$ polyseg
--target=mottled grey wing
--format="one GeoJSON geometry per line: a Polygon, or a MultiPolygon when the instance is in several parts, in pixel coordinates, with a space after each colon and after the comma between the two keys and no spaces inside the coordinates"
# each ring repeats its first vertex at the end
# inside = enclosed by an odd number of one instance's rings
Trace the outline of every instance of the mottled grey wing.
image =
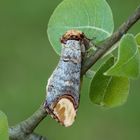
{"type": "Polygon", "coordinates": [[[56,68],[48,81],[48,84],[46,90],[47,90],[46,103],[46,108],[51,115],[61,123],[66,126],[68,126],[72,124],[76,115],[76,111],[78,107],[79,101],[80,80],[81,64],[81,55],[80,42],[78,41],[73,40],[69,40],[62,49],[62,54],[58,65],[57,68],[56,68]]]}

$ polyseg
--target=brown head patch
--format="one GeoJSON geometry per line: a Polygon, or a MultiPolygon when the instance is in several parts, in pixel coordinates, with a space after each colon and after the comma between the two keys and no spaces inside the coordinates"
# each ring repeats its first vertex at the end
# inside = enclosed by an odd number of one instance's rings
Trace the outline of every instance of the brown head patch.
{"type": "Polygon", "coordinates": [[[82,40],[83,40],[85,36],[83,32],[76,30],[70,30],[68,31],[63,35],[61,39],[61,43],[66,44],[66,41],[69,40],[79,40],[77,41],[82,40]]]}

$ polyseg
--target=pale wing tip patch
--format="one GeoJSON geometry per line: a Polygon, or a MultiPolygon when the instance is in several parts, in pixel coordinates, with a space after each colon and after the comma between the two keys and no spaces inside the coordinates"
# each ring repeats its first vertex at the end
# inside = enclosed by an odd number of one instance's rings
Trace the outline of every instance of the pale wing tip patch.
{"type": "Polygon", "coordinates": [[[72,125],[75,119],[76,115],[76,111],[72,102],[72,101],[66,98],[63,98],[59,100],[59,101],[54,108],[54,114],[55,114],[57,118],[60,122],[61,123],[66,127],[68,127],[72,125]]]}

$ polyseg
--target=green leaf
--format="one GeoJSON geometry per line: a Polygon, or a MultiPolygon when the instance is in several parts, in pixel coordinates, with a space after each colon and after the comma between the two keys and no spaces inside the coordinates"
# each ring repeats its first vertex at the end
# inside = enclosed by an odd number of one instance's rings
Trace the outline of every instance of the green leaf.
{"type": "Polygon", "coordinates": [[[108,69],[114,64],[114,57],[110,57],[104,64],[103,63],[97,72],[96,73],[92,80],[90,87],[90,98],[92,102],[98,105],[105,107],[114,107],[119,106],[126,102],[128,96],[129,90],[129,86],[130,84],[128,78],[120,77],[105,76],[103,73],[108,69]]]}
{"type": "Polygon", "coordinates": [[[57,53],[60,54],[61,48],[60,39],[61,37],[67,30],[74,29],[83,31],[87,37],[91,39],[95,37],[96,38],[94,42],[97,43],[105,39],[111,35],[113,31],[114,26],[112,12],[109,6],[105,0],[64,0],[59,4],[53,13],[50,19],[48,24],[48,28],[47,32],[48,34],[49,40],[51,43],[51,44],[57,53]]]}
{"type": "Polygon", "coordinates": [[[6,115],[2,112],[0,110],[0,140],[9,140],[8,131],[8,123],[6,115]]]}
{"type": "Polygon", "coordinates": [[[96,72],[90,69],[86,72],[85,77],[86,77],[90,79],[92,79],[95,73],[96,72]]]}
{"type": "Polygon", "coordinates": [[[118,51],[118,58],[116,63],[106,72],[105,71],[105,75],[117,76],[122,77],[126,77],[131,78],[133,79],[138,77],[140,73],[140,56],[139,52],[134,36],[130,34],[125,35],[122,39],[121,38],[120,45],[118,51]]]}
{"type": "Polygon", "coordinates": [[[130,82],[128,78],[122,77],[112,77],[110,80],[110,82],[107,89],[106,88],[106,93],[104,97],[104,102],[105,106],[110,107],[114,107],[122,105],[127,101],[128,93],[129,95],[130,82]]]}
{"type": "Polygon", "coordinates": [[[135,37],[137,43],[140,47],[140,33],[138,33],[135,37]]]}
{"type": "Polygon", "coordinates": [[[138,47],[140,53],[140,33],[138,33],[135,37],[138,47]]]}

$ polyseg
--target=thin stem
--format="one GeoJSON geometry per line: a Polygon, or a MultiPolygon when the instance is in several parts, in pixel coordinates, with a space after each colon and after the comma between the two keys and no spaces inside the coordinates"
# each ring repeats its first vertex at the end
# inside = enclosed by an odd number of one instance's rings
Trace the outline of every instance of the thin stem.
{"type": "Polygon", "coordinates": [[[34,131],[34,130],[39,124],[47,115],[46,109],[45,111],[43,104],[42,106],[41,104],[41,107],[31,116],[29,118],[18,124],[17,125],[10,128],[9,131],[10,140],[27,140],[25,139],[30,140],[46,140],[46,138],[32,132],[34,131]]]}

